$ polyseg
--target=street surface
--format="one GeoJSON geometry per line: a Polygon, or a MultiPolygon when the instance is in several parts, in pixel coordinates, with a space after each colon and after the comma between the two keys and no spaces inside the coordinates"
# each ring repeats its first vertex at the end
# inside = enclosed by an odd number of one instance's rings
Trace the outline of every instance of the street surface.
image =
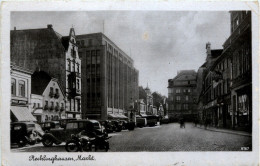
{"type": "MultiPolygon", "coordinates": [[[[151,127],[137,128],[133,131],[129,131],[125,130],[120,132],[108,134],[113,138],[109,139],[110,145],[110,152],[125,152],[148,151],[240,151],[242,147],[249,147],[251,151],[252,144],[251,141],[251,137],[211,131],[194,127],[193,124],[189,123],[186,124],[186,128],[181,129],[178,123],[171,123],[165,124],[159,126],[151,127]]],[[[55,145],[52,147],[45,147],[40,143],[33,146],[29,146],[18,148],[12,147],[11,151],[16,152],[64,152],[65,150],[64,144],[59,145],[55,145]]]]}

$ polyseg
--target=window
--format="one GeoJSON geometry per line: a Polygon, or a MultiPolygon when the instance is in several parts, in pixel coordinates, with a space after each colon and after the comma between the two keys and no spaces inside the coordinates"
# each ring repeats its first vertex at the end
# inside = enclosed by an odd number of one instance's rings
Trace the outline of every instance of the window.
{"type": "Polygon", "coordinates": [[[25,81],[19,81],[19,96],[21,96],[25,97],[25,81]]]}
{"type": "Polygon", "coordinates": [[[77,72],[80,73],[79,64],[77,62],[77,72]]]}
{"type": "Polygon", "coordinates": [[[96,53],[96,63],[99,64],[100,64],[100,50],[97,50],[96,53]]]}
{"type": "Polygon", "coordinates": [[[92,64],[96,64],[96,51],[94,49],[92,52],[91,50],[91,54],[92,62],[91,60],[92,64]]]}
{"type": "Polygon", "coordinates": [[[53,93],[53,87],[50,87],[50,92],[53,93]]]}
{"type": "Polygon", "coordinates": [[[16,80],[12,78],[11,81],[11,93],[12,95],[16,95],[16,80]]]}
{"type": "Polygon", "coordinates": [[[75,72],[75,61],[73,61],[72,64],[72,71],[75,72]]]}
{"type": "Polygon", "coordinates": [[[176,96],[176,100],[179,101],[180,101],[180,96],[176,96]]]}
{"type": "Polygon", "coordinates": [[[79,79],[77,79],[77,89],[80,89],[80,86],[79,79]]]}
{"type": "Polygon", "coordinates": [[[188,89],[188,93],[192,92],[191,91],[191,89],[188,89]]]}
{"type": "Polygon", "coordinates": [[[69,58],[68,61],[68,71],[71,71],[71,62],[69,58]]]}
{"type": "Polygon", "coordinates": [[[89,46],[92,46],[92,39],[89,39],[89,46]]]}
{"type": "Polygon", "coordinates": [[[78,123],[68,123],[66,127],[66,129],[77,129],[78,127],[78,123]]]}
{"type": "Polygon", "coordinates": [[[176,93],[180,93],[180,89],[176,89],[176,93]]]}
{"type": "Polygon", "coordinates": [[[45,106],[48,106],[48,101],[45,101],[45,106]]]}
{"type": "Polygon", "coordinates": [[[84,46],[85,45],[84,40],[81,40],[80,44],[82,45],[80,46],[84,46]]]}
{"type": "Polygon", "coordinates": [[[188,101],[189,99],[189,97],[187,96],[185,96],[185,100],[188,101]]]}
{"type": "Polygon", "coordinates": [[[181,104],[177,104],[176,106],[177,108],[175,109],[180,110],[181,108],[181,104]]]}
{"type": "Polygon", "coordinates": [[[33,108],[36,108],[36,103],[33,103],[33,108]]]}
{"type": "Polygon", "coordinates": [[[37,108],[40,108],[40,103],[37,103],[37,108]]]}
{"type": "Polygon", "coordinates": [[[91,62],[91,58],[90,51],[87,51],[86,54],[86,64],[90,64],[91,62]]]}
{"type": "Polygon", "coordinates": [[[184,104],[184,106],[183,104],[184,110],[188,110],[188,104],[184,104]]]}

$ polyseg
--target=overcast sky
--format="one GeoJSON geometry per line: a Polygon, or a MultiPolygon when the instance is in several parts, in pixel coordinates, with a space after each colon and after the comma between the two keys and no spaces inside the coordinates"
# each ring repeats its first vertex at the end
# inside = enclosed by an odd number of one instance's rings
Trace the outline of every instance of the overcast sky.
{"type": "Polygon", "coordinates": [[[146,87],[147,83],[152,91],[156,91],[168,97],[167,92],[168,79],[175,77],[178,70],[182,70],[193,69],[197,71],[198,67],[205,63],[206,53],[205,47],[207,42],[211,42],[212,49],[221,49],[222,45],[229,36],[230,32],[230,16],[228,11],[218,12],[191,12],[169,11],[93,11],[91,12],[13,12],[11,15],[11,28],[26,29],[45,28],[48,24],[52,24],[55,31],[65,36],[69,35],[69,29],[73,26],[77,35],[90,33],[103,32],[108,37],[126,53],[132,57],[134,61],[134,65],[139,71],[139,85],[146,87]]]}

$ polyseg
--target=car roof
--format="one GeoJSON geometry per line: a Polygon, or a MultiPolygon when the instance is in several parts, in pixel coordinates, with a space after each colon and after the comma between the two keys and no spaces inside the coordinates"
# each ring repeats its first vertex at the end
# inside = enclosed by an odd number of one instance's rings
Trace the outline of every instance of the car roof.
{"type": "Polygon", "coordinates": [[[23,122],[13,122],[10,124],[36,124],[34,122],[30,122],[27,121],[23,122]]]}
{"type": "Polygon", "coordinates": [[[88,122],[95,123],[99,121],[95,120],[92,120],[83,119],[79,120],[73,120],[68,122],[68,123],[79,122],[88,122]]]}

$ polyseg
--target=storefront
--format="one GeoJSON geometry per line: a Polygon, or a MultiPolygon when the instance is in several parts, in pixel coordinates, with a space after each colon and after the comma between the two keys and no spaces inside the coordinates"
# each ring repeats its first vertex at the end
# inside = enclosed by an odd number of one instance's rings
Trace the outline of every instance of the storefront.
{"type": "Polygon", "coordinates": [[[31,113],[28,108],[28,107],[12,106],[11,107],[11,120],[12,122],[23,121],[37,121],[36,119],[31,113]]]}

